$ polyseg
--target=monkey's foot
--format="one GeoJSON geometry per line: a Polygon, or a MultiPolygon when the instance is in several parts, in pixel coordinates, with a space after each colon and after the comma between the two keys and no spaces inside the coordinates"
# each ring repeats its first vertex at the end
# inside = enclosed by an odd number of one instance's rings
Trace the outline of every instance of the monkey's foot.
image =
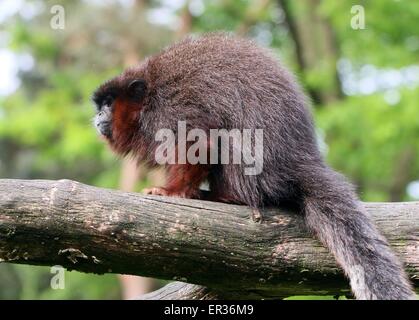
{"type": "Polygon", "coordinates": [[[149,195],[155,195],[166,196],[170,196],[170,194],[166,189],[159,187],[154,187],[152,188],[146,188],[142,190],[142,193],[149,195]]]}
{"type": "Polygon", "coordinates": [[[263,218],[262,214],[259,209],[252,209],[252,212],[251,217],[254,222],[261,223],[263,222],[263,218]]]}

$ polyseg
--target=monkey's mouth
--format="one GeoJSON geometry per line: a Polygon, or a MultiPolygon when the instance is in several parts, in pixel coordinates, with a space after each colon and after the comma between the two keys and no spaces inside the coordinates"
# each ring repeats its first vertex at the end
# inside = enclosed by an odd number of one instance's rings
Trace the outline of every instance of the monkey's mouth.
{"type": "Polygon", "coordinates": [[[97,122],[95,118],[95,126],[99,134],[109,139],[112,137],[111,123],[108,121],[97,122]]]}

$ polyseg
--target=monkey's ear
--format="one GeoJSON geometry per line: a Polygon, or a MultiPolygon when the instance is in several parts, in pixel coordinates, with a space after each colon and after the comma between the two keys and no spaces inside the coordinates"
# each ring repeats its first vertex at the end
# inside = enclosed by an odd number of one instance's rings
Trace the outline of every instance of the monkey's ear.
{"type": "Polygon", "coordinates": [[[137,99],[142,99],[145,95],[147,87],[145,81],[141,79],[137,79],[132,81],[131,81],[128,86],[127,92],[130,98],[137,99]]]}

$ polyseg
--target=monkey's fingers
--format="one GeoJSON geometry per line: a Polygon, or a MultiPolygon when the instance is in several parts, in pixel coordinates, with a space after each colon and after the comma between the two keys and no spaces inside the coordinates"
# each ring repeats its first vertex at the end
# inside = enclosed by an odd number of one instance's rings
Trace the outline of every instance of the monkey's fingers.
{"type": "Polygon", "coordinates": [[[149,195],[154,195],[167,196],[169,195],[167,191],[163,188],[159,187],[154,187],[152,188],[146,188],[142,190],[142,193],[149,195]]]}
{"type": "Polygon", "coordinates": [[[251,216],[253,221],[258,223],[262,223],[263,222],[263,218],[262,214],[259,209],[252,209],[252,213],[251,216]]]}

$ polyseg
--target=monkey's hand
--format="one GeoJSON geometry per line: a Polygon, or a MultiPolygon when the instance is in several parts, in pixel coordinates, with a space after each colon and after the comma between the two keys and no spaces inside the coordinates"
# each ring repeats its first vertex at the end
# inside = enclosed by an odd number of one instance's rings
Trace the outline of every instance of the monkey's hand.
{"type": "Polygon", "coordinates": [[[169,196],[174,197],[183,198],[198,199],[200,198],[200,194],[191,189],[178,190],[174,191],[167,188],[161,187],[154,187],[150,188],[142,189],[142,193],[149,195],[169,196]]]}

